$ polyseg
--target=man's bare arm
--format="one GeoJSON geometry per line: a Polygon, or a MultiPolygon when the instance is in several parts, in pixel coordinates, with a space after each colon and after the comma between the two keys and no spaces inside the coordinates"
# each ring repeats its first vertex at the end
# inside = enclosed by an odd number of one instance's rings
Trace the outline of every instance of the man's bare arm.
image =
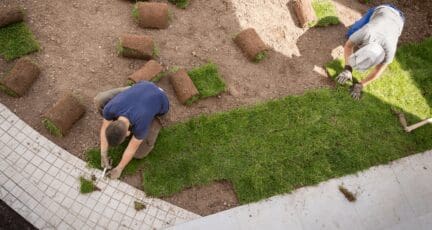
{"type": "Polygon", "coordinates": [[[368,76],[360,82],[363,86],[365,86],[369,84],[373,81],[379,78],[385,70],[387,68],[388,64],[378,64],[368,76]]]}
{"type": "Polygon", "coordinates": [[[106,138],[106,130],[109,125],[112,122],[104,119],[100,130],[100,141],[101,159],[101,166],[103,167],[107,167],[109,166],[108,157],[108,142],[106,138]]]}
{"type": "Polygon", "coordinates": [[[126,166],[131,160],[135,154],[143,140],[136,139],[135,137],[132,137],[124,153],[120,162],[116,168],[123,170],[126,166]]]}
{"type": "Polygon", "coordinates": [[[353,53],[353,51],[355,44],[349,40],[345,43],[344,48],[344,53],[345,63],[347,66],[348,59],[353,53]]]}

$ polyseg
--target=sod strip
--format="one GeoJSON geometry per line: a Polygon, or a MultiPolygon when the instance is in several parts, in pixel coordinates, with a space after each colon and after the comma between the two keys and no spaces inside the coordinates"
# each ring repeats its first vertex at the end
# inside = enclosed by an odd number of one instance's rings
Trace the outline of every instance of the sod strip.
{"type": "MultiPolygon", "coordinates": [[[[250,107],[238,109],[208,116],[203,116],[163,129],[151,154],[143,160],[131,162],[126,168],[128,174],[143,168],[145,194],[158,197],[171,195],[191,186],[208,184],[216,180],[226,179],[232,182],[241,204],[260,200],[274,195],[286,193],[303,186],[312,185],[333,178],[357,172],[375,165],[384,164],[396,159],[432,148],[432,128],[427,126],[409,134],[403,131],[398,120],[391,112],[391,108],[396,106],[405,112],[409,112],[409,117],[416,121],[432,115],[430,110],[432,85],[429,78],[432,74],[432,56],[428,55],[432,52],[432,38],[420,44],[403,46],[399,49],[396,60],[392,63],[382,78],[365,88],[366,92],[361,101],[354,101],[350,96],[347,87],[338,87],[334,90],[330,89],[323,89],[312,91],[300,96],[292,96],[250,107]]],[[[99,150],[92,150],[87,153],[95,165],[100,158],[99,150]]],[[[111,149],[109,155],[120,159],[126,144],[121,148],[111,149]]]]}
{"type": "Polygon", "coordinates": [[[40,48],[38,43],[35,39],[34,36],[27,26],[22,22],[16,23],[5,27],[0,28],[0,55],[4,57],[8,61],[9,61],[39,50],[40,48]]]}
{"type": "Polygon", "coordinates": [[[18,7],[11,7],[9,8],[1,8],[0,11],[0,27],[2,27],[15,23],[23,21],[24,16],[24,12],[22,8],[18,7]]]}
{"type": "Polygon", "coordinates": [[[216,96],[225,91],[226,89],[226,85],[222,79],[218,71],[216,64],[210,62],[201,66],[188,71],[188,74],[192,80],[197,89],[199,93],[199,98],[202,99],[209,97],[216,96]]]}
{"type": "Polygon", "coordinates": [[[336,25],[340,24],[340,21],[338,17],[337,11],[331,0],[312,0],[312,5],[314,9],[317,16],[317,21],[314,22],[310,24],[310,27],[324,27],[332,25],[336,25]]]}
{"type": "Polygon", "coordinates": [[[249,28],[245,30],[244,30],[237,35],[234,39],[234,41],[238,47],[239,47],[248,59],[252,61],[257,63],[263,60],[267,56],[267,52],[268,48],[253,28],[249,28]]]}

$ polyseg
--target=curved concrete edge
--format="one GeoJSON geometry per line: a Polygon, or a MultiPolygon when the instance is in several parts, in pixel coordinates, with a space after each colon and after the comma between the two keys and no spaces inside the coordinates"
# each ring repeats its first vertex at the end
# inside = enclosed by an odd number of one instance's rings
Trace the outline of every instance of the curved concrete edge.
{"type": "Polygon", "coordinates": [[[318,185],[297,189],[291,194],[277,196],[255,203],[242,206],[169,228],[170,229],[204,229],[208,230],[217,229],[293,229],[369,229],[404,229],[409,230],[413,229],[428,230],[432,227],[432,150],[422,153],[403,158],[386,165],[374,167],[357,174],[329,180],[318,185]],[[339,185],[343,185],[347,189],[356,195],[357,201],[349,202],[339,190],[339,185]]]}
{"type": "Polygon", "coordinates": [[[88,168],[85,162],[59,147],[41,135],[16,116],[6,107],[0,103],[0,198],[37,228],[42,229],[153,229],[164,228],[186,222],[200,217],[200,216],[158,199],[147,197],[144,192],[118,180],[98,180],[95,184],[102,190],[85,195],[79,193],[80,186],[79,177],[85,175],[88,179],[93,173],[98,179],[103,173],[99,170],[88,168]],[[134,209],[134,201],[142,201],[147,207],[139,212],[134,209]]]}

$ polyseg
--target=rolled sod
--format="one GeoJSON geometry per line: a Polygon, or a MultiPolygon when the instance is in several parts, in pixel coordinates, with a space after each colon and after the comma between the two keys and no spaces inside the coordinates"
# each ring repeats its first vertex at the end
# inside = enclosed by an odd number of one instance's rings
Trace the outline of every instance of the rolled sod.
{"type": "Polygon", "coordinates": [[[30,60],[26,58],[22,58],[17,61],[15,65],[11,70],[4,78],[0,79],[0,89],[10,96],[19,97],[23,96],[33,84],[40,74],[40,70],[38,66],[30,60]]]}
{"type": "Polygon", "coordinates": [[[84,114],[86,109],[79,101],[79,100],[70,94],[66,94],[59,100],[55,103],[53,107],[48,110],[43,116],[43,122],[45,126],[52,135],[61,137],[65,135],[72,127],[84,114]]]}
{"type": "Polygon", "coordinates": [[[150,36],[126,34],[120,37],[118,45],[118,53],[124,57],[144,59],[148,60],[153,58],[156,54],[156,50],[155,44],[153,40],[150,36]]]}
{"type": "Polygon", "coordinates": [[[137,71],[132,74],[128,77],[129,80],[135,83],[142,80],[150,81],[154,79],[156,76],[162,72],[163,68],[159,63],[153,60],[150,60],[141,68],[137,71]]]}
{"type": "Polygon", "coordinates": [[[188,100],[193,100],[194,97],[198,97],[199,93],[193,82],[185,69],[180,69],[175,73],[170,76],[170,81],[176,93],[178,100],[183,104],[187,104],[188,100]]]}
{"type": "Polygon", "coordinates": [[[0,9],[0,27],[2,27],[15,23],[23,21],[24,17],[24,13],[22,9],[19,7],[10,7],[12,8],[8,8],[0,9]]]}
{"type": "Polygon", "coordinates": [[[318,19],[313,8],[311,0],[294,0],[293,3],[294,9],[298,19],[300,27],[306,27],[318,19]]]}
{"type": "Polygon", "coordinates": [[[258,62],[265,58],[266,54],[266,52],[268,49],[267,47],[253,28],[249,28],[249,29],[244,30],[237,35],[234,39],[234,41],[244,53],[248,59],[252,60],[250,61],[258,62]]]}
{"type": "Polygon", "coordinates": [[[168,5],[164,3],[154,2],[138,2],[135,7],[133,11],[133,15],[138,23],[139,26],[143,28],[149,28],[164,29],[169,26],[169,14],[168,5]]]}

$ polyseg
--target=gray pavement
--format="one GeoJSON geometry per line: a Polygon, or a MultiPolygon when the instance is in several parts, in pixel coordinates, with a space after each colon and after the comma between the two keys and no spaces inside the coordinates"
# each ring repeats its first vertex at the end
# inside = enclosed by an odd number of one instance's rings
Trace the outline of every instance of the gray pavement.
{"type": "Polygon", "coordinates": [[[85,162],[59,147],[38,133],[20,119],[0,102],[0,198],[22,216],[39,229],[157,229],[178,224],[201,217],[200,216],[161,200],[147,197],[143,192],[129,185],[118,180],[98,180],[96,184],[102,190],[85,195],[79,193],[80,184],[79,177],[84,176],[88,178],[93,174],[99,179],[102,171],[88,168],[85,162]],[[134,200],[146,204],[146,209],[139,211],[134,210],[134,200]]]}

